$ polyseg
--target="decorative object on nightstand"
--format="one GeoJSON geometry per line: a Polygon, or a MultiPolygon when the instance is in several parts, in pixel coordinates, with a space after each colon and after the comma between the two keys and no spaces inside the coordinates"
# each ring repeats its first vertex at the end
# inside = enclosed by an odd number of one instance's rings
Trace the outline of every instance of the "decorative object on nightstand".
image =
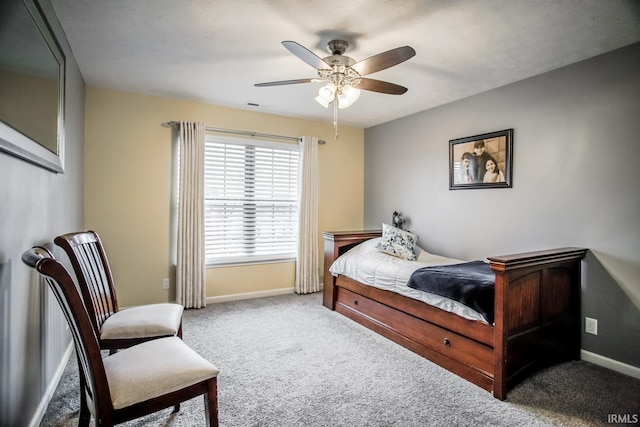
{"type": "Polygon", "coordinates": [[[393,211],[392,221],[392,225],[397,228],[402,229],[404,228],[405,220],[397,211],[393,211]]]}

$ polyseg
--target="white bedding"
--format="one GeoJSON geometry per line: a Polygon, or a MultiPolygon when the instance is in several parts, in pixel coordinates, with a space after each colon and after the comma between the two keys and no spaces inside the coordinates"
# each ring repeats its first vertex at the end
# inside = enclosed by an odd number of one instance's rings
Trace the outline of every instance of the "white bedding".
{"type": "Polygon", "coordinates": [[[461,263],[465,261],[445,257],[429,253],[417,247],[418,257],[416,261],[410,261],[383,253],[375,248],[380,238],[375,238],[364,242],[350,250],[335,260],[329,270],[334,276],[343,275],[368,285],[398,293],[453,313],[470,320],[476,320],[487,323],[483,316],[476,311],[456,301],[443,297],[408,287],[407,283],[412,273],[416,270],[423,267],[461,263]]]}

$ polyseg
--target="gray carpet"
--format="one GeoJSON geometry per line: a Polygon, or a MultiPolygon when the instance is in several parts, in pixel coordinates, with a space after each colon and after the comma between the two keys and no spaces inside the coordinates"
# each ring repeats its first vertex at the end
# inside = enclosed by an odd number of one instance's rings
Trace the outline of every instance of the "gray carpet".
{"type": "MultiPolygon", "coordinates": [[[[243,426],[503,426],[585,426],[606,425],[608,414],[640,414],[640,381],[582,361],[570,362],[547,369],[526,380],[509,393],[507,401],[497,401],[491,394],[342,316],[323,307],[320,294],[302,296],[291,295],[209,305],[206,309],[185,311],[183,340],[222,370],[218,378],[220,427],[243,426]]],[[[76,426],[78,411],[77,366],[72,356],[43,420],[42,426],[76,426]]],[[[183,403],[180,413],[172,414],[170,409],[124,424],[132,426],[204,426],[203,399],[198,398],[183,403]]]]}

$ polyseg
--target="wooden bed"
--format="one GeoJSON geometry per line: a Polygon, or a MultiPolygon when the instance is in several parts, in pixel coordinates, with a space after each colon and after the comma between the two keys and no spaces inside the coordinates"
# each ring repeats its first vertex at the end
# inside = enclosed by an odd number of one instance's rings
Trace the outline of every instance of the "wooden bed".
{"type": "Polygon", "coordinates": [[[562,361],[579,359],[580,339],[580,279],[581,261],[587,249],[565,248],[487,258],[496,276],[495,291],[495,320],[493,325],[477,321],[470,320],[396,293],[366,285],[342,275],[335,277],[328,270],[336,258],[363,241],[381,236],[381,231],[324,232],[324,273],[323,306],[338,312],[434,362],[448,370],[489,391],[498,399],[505,400],[508,389],[540,367],[562,361]]]}

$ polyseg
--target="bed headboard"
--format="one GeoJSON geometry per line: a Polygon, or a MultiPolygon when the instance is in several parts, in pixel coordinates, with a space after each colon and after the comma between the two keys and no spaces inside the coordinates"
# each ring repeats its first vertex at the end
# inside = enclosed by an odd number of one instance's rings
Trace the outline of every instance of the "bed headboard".
{"type": "Polygon", "coordinates": [[[358,231],[327,231],[323,232],[324,244],[324,265],[323,288],[323,305],[333,310],[335,305],[333,287],[335,279],[329,271],[329,269],[334,260],[350,249],[367,240],[382,236],[381,230],[362,230],[358,231]]]}

